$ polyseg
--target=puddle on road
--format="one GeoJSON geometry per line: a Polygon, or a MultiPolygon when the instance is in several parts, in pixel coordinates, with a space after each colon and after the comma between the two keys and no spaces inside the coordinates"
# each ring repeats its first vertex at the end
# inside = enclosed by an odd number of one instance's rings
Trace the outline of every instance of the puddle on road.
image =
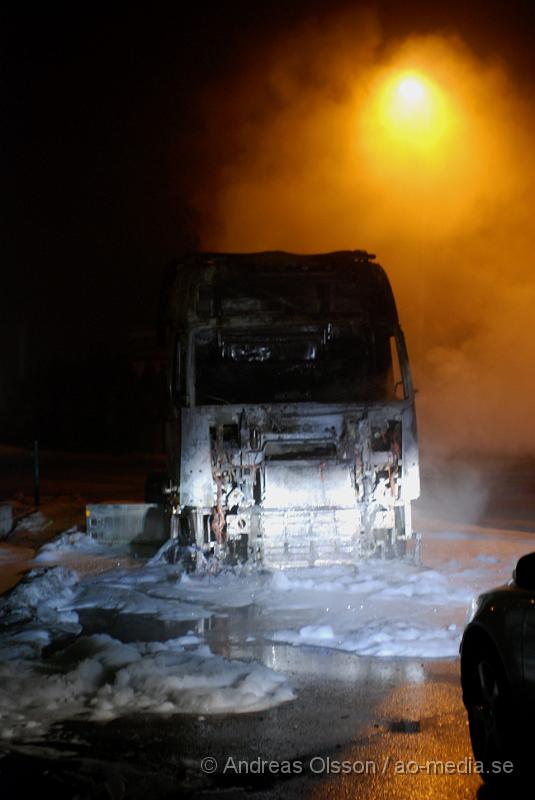
{"type": "Polygon", "coordinates": [[[455,662],[439,660],[405,659],[392,659],[365,657],[335,649],[303,645],[296,647],[286,643],[270,641],[265,634],[272,629],[273,620],[252,603],[248,606],[230,609],[227,614],[215,613],[210,617],[197,620],[163,620],[155,616],[123,613],[119,611],[95,608],[78,610],[84,634],[106,633],[126,643],[137,641],[162,641],[183,636],[192,632],[204,640],[214,654],[233,660],[256,661],[276,671],[291,676],[299,683],[310,681],[352,683],[369,680],[387,685],[393,683],[424,684],[431,676],[435,679],[443,673],[443,679],[457,681],[455,662]]]}
{"type": "Polygon", "coordinates": [[[201,637],[215,654],[234,660],[256,661],[276,671],[291,676],[298,681],[318,680],[329,682],[353,683],[368,679],[387,684],[400,681],[416,684],[424,683],[430,672],[436,672],[437,666],[412,659],[391,661],[378,658],[361,657],[327,648],[308,646],[295,647],[289,644],[272,642],[260,637],[249,641],[255,614],[253,608],[233,609],[232,616],[214,616],[194,622],[190,620],[182,621],[163,620],[147,615],[124,614],[115,610],[97,609],[80,609],[79,615],[84,635],[105,633],[125,643],[159,641],[180,637],[192,632],[201,637]]]}
{"type": "Polygon", "coordinates": [[[108,634],[124,643],[141,642],[164,641],[186,635],[191,631],[198,633],[198,624],[190,620],[173,621],[169,620],[162,620],[154,616],[134,614],[125,614],[115,610],[94,608],[90,609],[79,609],[78,613],[83,635],[108,634]]]}

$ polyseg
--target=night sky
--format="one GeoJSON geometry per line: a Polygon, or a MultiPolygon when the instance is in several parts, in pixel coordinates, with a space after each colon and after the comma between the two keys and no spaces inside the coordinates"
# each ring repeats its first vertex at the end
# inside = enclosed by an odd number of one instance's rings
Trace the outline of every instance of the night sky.
{"type": "MultiPolygon", "coordinates": [[[[187,5],[144,4],[130,8],[125,4],[49,4],[38,11],[8,3],[0,10],[2,127],[2,286],[0,297],[2,339],[0,377],[4,385],[3,413],[8,412],[16,373],[31,374],[36,362],[57,360],[60,353],[80,353],[81,360],[103,348],[123,347],[129,329],[154,324],[163,265],[185,251],[197,249],[203,244],[203,230],[218,230],[218,209],[205,199],[218,193],[226,163],[240,160],[240,138],[228,132],[228,117],[218,115],[233,82],[261,73],[266,50],[280,39],[298,38],[305,25],[328,26],[335,15],[360,4],[308,2],[199,2],[187,5]],[[212,115],[209,97],[222,91],[212,115]]],[[[376,16],[385,48],[405,36],[435,33],[459,36],[476,56],[504,62],[513,81],[522,84],[525,99],[535,88],[535,28],[533,3],[527,2],[383,2],[362,5],[376,16]]],[[[355,241],[353,246],[374,248],[374,242],[355,241]]]]}

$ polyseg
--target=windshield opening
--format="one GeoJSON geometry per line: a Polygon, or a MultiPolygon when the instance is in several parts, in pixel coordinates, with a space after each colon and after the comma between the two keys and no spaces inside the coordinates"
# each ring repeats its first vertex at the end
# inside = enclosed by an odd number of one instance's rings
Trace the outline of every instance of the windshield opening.
{"type": "Polygon", "coordinates": [[[264,329],[208,329],[197,332],[194,341],[196,405],[277,403],[282,402],[320,402],[387,401],[396,399],[389,330],[351,322],[344,322],[319,326],[304,326],[264,329]]]}

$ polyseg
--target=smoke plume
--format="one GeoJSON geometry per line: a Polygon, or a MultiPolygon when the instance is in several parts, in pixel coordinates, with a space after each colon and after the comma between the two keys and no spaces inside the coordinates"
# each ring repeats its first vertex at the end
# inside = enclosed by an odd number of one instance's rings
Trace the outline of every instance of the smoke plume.
{"type": "Polygon", "coordinates": [[[442,454],[465,451],[509,454],[535,451],[534,391],[535,339],[532,329],[535,305],[535,229],[530,216],[535,181],[534,120],[523,90],[497,61],[476,56],[462,40],[441,34],[395,41],[385,40],[373,13],[340,14],[329,26],[307,23],[267,44],[255,43],[254,58],[242,58],[242,74],[224,78],[203,97],[206,126],[206,143],[213,165],[209,189],[198,192],[197,205],[204,223],[203,248],[227,251],[285,250],[308,253],[359,247],[376,253],[392,282],[412,361],[417,397],[422,450],[442,454]],[[422,76],[435,93],[436,129],[429,120],[428,138],[414,144],[385,119],[384,106],[388,83],[407,72],[422,76]]]}

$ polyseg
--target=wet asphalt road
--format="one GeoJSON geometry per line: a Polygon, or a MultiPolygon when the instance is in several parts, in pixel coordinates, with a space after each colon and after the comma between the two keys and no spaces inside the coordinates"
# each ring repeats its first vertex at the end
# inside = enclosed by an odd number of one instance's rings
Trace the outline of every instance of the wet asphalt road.
{"type": "MultiPolygon", "coordinates": [[[[116,800],[190,797],[225,798],[345,798],[403,800],[410,798],[490,798],[498,796],[485,788],[475,771],[460,690],[458,660],[372,659],[326,650],[258,642],[245,649],[242,636],[235,640],[216,626],[205,634],[213,651],[235,658],[254,658],[288,675],[296,692],[296,700],[266,711],[242,715],[149,717],[138,715],[105,723],[71,722],[52,728],[46,740],[0,751],[0,785],[3,797],[13,800],[50,794],[57,800],[77,798],[116,800]]],[[[534,530],[533,489],[535,469],[530,463],[521,485],[510,467],[500,494],[489,493],[480,521],[491,525],[503,520],[514,529],[534,530]]],[[[143,628],[155,623],[144,619],[115,621],[90,615],[83,620],[86,632],[106,631],[121,639],[144,638],[143,628]]],[[[77,488],[89,496],[107,482],[106,466],[83,482],[72,473],[66,484],[58,473],[62,493],[77,488]]],[[[435,484],[443,493],[443,475],[429,476],[431,493],[435,484]]],[[[128,498],[137,499],[138,476],[136,471],[128,498]]],[[[160,634],[163,639],[181,633],[172,627],[160,634]]],[[[482,483],[493,483],[493,468],[482,483]]],[[[130,479],[123,474],[120,479],[126,487],[130,479]]],[[[146,638],[156,638],[152,628],[146,638]]]]}
{"type": "Polygon", "coordinates": [[[285,798],[289,797],[397,799],[439,797],[452,799],[484,797],[478,775],[469,773],[473,765],[466,720],[460,695],[457,660],[370,659],[327,650],[266,644],[262,657],[264,663],[289,675],[298,698],[277,708],[250,714],[211,716],[131,717],[104,724],[73,722],[54,728],[45,748],[42,744],[9,752],[0,761],[0,774],[6,798],[22,798],[47,788],[57,798],[121,798],[220,797],[285,798]]]}
{"type": "Polygon", "coordinates": [[[466,723],[460,700],[457,662],[388,661],[358,658],[339,653],[272,647],[264,662],[282,669],[292,677],[298,696],[295,702],[256,716],[256,720],[241,718],[231,723],[205,720],[195,732],[190,748],[193,771],[200,754],[216,760],[207,764],[216,770],[202,787],[210,797],[222,791],[241,792],[254,797],[370,798],[445,797],[476,797],[480,781],[477,776],[435,776],[415,773],[416,768],[438,760],[459,762],[471,755],[466,723]]]}

